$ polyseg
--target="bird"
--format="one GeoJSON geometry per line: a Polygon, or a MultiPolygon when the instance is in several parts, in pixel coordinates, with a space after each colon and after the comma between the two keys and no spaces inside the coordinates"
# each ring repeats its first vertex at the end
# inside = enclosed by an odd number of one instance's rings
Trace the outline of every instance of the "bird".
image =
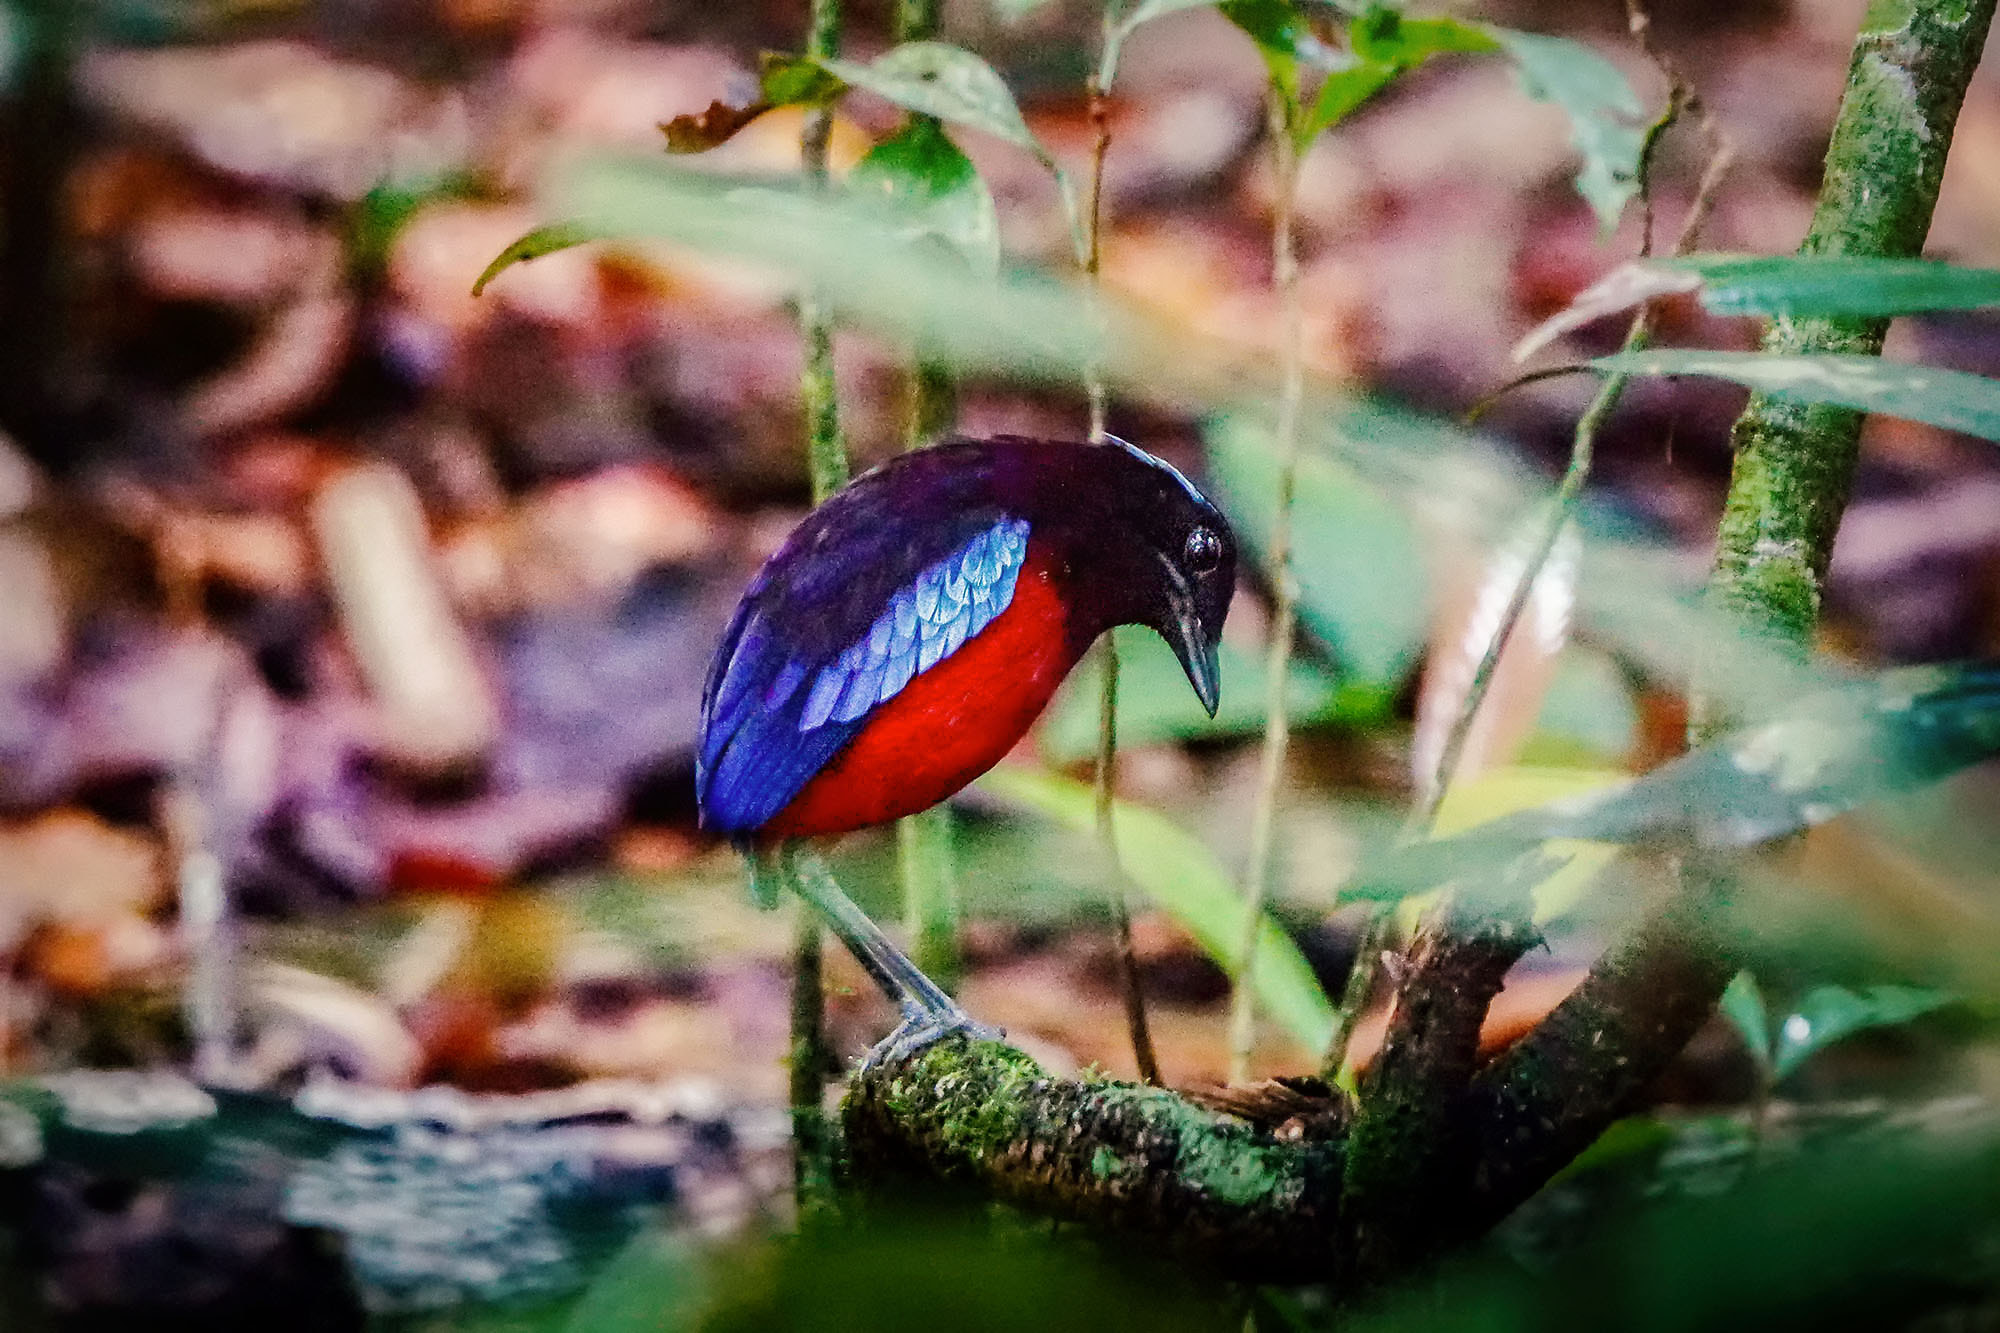
{"type": "Polygon", "coordinates": [[[815,909],[899,1009],[902,1021],[868,1058],[906,1057],[949,1034],[1002,1035],[974,1022],[845,895],[806,841],[894,821],[943,801],[996,764],[1024,736],[1068,673],[1100,635],[1123,623],[1151,627],[1171,646],[1203,708],[1213,717],[1219,700],[1219,642],[1235,582],[1236,542],[1224,514],[1175,467],[1115,436],[1090,444],[1006,436],[953,438],[895,457],[858,477],[807,515],[745,589],[706,677],[696,761],[696,796],[702,827],[728,837],[750,857],[753,885],[786,884],[815,909]]]}

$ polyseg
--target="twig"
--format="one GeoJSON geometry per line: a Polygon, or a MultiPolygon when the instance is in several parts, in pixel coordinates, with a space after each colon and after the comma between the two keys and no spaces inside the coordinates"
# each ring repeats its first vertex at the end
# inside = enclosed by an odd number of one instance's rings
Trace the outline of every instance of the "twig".
{"type": "MultiPolygon", "coordinates": [[[[831,1061],[825,1030],[823,979],[823,931],[810,912],[799,908],[793,946],[789,1095],[794,1141],[795,1192],[802,1217],[825,1195],[824,1186],[830,1180],[829,1137],[822,1106],[825,1075],[831,1061]]],[[[808,471],[815,503],[823,502],[847,481],[850,466],[839,425],[831,321],[810,289],[798,296],[798,322],[806,356],[800,389],[805,415],[808,471]]],[[[832,112],[825,107],[807,111],[801,133],[801,165],[807,191],[825,190],[832,112]]],[[[806,54],[822,58],[837,55],[841,0],[812,0],[806,54]]]]}
{"type": "MultiPolygon", "coordinates": [[[[1094,74],[1088,85],[1088,113],[1094,132],[1085,221],[1085,272],[1093,298],[1100,295],[1103,192],[1104,169],[1111,138],[1107,89],[1099,85],[1094,74]]],[[[1089,405],[1089,434],[1092,442],[1101,442],[1107,434],[1107,390],[1102,367],[1094,361],[1086,369],[1086,388],[1089,405]]],[[[1113,17],[1108,7],[1104,16],[1104,25],[1108,33],[1113,17]]]]}
{"type": "MultiPolygon", "coordinates": [[[[1117,842],[1113,817],[1116,786],[1117,733],[1116,728],[1119,659],[1115,637],[1106,633],[1097,648],[1101,687],[1099,729],[1093,790],[1096,827],[1110,866],[1111,883],[1107,898],[1113,921],[1115,951],[1121,996],[1136,1067],[1145,1084],[1160,1085],[1162,1079],[1149,1021],[1133,935],[1128,883],[1117,842]]],[[[1102,217],[1104,168],[1111,138],[1107,90],[1102,81],[1115,73],[1115,62],[1091,76],[1088,84],[1089,114],[1094,133],[1084,226],[1084,269],[1094,307],[1101,294],[1102,217]]],[[[1089,410],[1089,440],[1101,445],[1108,436],[1108,393],[1102,366],[1095,357],[1084,368],[1089,410]]],[[[1116,0],[1108,0],[1103,16],[1104,42],[1109,42],[1116,0]]]]}
{"type": "Polygon", "coordinates": [[[1277,177],[1273,225],[1273,283],[1280,297],[1280,386],[1274,444],[1280,468],[1268,559],[1274,602],[1265,684],[1266,721],[1244,881],[1244,924],[1232,994],[1230,1064],[1232,1082],[1245,1078],[1255,1038],[1254,972],[1258,937],[1272,873],[1276,812],[1289,736],[1286,689],[1295,624],[1297,591],[1291,565],[1291,522],[1299,452],[1299,419],[1303,390],[1303,327],[1295,232],[1299,146],[1292,127],[1293,108],[1284,93],[1273,84],[1268,93],[1268,117],[1277,177]]]}
{"type": "Polygon", "coordinates": [[[1461,415],[1460,422],[1467,427],[1475,425],[1491,411],[1502,398],[1520,389],[1539,382],[1571,375],[1595,373],[1594,368],[1586,362],[1577,362],[1528,372],[1511,379],[1479,399],[1461,415]]]}

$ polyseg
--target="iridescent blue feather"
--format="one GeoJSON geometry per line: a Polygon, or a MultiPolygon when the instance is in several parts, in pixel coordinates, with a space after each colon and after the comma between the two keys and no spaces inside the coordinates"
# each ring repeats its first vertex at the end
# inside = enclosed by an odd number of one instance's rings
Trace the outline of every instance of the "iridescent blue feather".
{"type": "Polygon", "coordinates": [[[732,629],[736,643],[711,686],[709,715],[699,758],[698,787],[708,825],[730,832],[753,830],[777,814],[865,723],[870,714],[981,631],[1009,606],[1027,552],[1028,522],[1005,516],[985,523],[949,552],[925,565],[879,602],[873,617],[838,650],[816,654],[808,647],[788,642],[781,626],[763,614],[754,588],[732,629]]]}

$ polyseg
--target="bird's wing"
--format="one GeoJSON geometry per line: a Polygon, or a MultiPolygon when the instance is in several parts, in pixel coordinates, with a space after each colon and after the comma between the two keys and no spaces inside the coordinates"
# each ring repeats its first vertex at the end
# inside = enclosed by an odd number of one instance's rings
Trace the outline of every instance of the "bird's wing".
{"type": "Polygon", "coordinates": [[[706,826],[725,832],[748,833],[776,815],[867,721],[874,710],[989,624],[1010,604],[1027,549],[1028,523],[987,506],[958,512],[947,523],[927,523],[920,540],[906,520],[847,535],[814,532],[779,553],[744,598],[719,650],[709,681],[697,775],[698,797],[706,826]],[[939,550],[941,534],[953,544],[939,550]]]}

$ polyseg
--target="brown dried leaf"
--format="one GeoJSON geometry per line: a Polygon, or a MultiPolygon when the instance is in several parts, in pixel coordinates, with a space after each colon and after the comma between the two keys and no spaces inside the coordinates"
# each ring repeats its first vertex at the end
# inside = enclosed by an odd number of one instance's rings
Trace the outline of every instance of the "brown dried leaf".
{"type": "Polygon", "coordinates": [[[312,503],[309,519],[345,636],[378,708],[379,745],[397,760],[421,771],[447,771],[480,758],[492,744],[499,730],[498,707],[471,638],[451,606],[434,559],[427,524],[413,486],[401,472],[384,463],[360,466],[326,484],[312,503]]]}
{"type": "Polygon", "coordinates": [[[773,107],[771,102],[761,99],[745,106],[734,106],[716,99],[704,111],[674,117],[660,125],[670,152],[678,154],[701,153],[725,143],[744,127],[773,107]]]}
{"type": "Polygon", "coordinates": [[[1506,649],[1499,658],[1477,718],[1467,736],[1454,774],[1440,772],[1448,739],[1471,690],[1480,663],[1523,574],[1533,531],[1524,530],[1494,555],[1475,580],[1462,580],[1442,598],[1423,675],[1411,745],[1412,776],[1420,792],[1510,762],[1534,728],[1570,632],[1580,552],[1576,529],[1567,526],[1539,574],[1506,649]]]}

